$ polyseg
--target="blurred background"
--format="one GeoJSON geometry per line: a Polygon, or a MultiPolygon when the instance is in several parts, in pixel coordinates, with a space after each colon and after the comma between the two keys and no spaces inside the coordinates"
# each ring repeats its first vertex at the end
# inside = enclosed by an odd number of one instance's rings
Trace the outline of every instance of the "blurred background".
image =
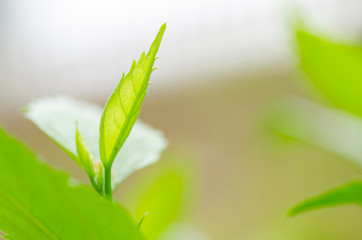
{"type": "MultiPolygon", "coordinates": [[[[128,73],[133,59],[138,59],[142,52],[148,49],[162,23],[167,22],[167,29],[158,53],[157,70],[151,75],[151,85],[141,112],[143,121],[163,131],[169,140],[169,145],[160,162],[129,177],[116,193],[118,199],[129,208],[153,188],[152,183],[163,179],[165,172],[175,172],[181,182],[179,196],[161,196],[170,192],[151,195],[175,211],[166,224],[159,239],[243,239],[247,240],[360,239],[362,235],[362,210],[355,206],[345,206],[317,211],[290,218],[286,218],[286,210],[300,201],[350,179],[360,177],[361,169],[356,162],[362,158],[362,134],[354,139],[355,148],[349,149],[348,136],[338,133],[327,135],[333,127],[314,136],[292,137],[281,136],[275,131],[274,116],[280,103],[296,103],[302,116],[307,115],[308,126],[301,123],[300,128],[313,125],[314,116],[322,116],[326,112],[307,101],[319,99],[317,92],[303,79],[295,52],[295,34],[290,20],[299,14],[311,31],[324,34],[341,41],[360,43],[362,39],[362,1],[358,0],[237,0],[150,1],[82,0],[16,0],[0,0],[0,122],[5,129],[20,138],[57,168],[69,171],[78,178],[87,181],[86,177],[71,159],[22,115],[21,111],[29,101],[45,95],[70,95],[103,105],[124,72],[128,73]],[[285,96],[302,96],[305,100],[286,100],[285,96]],[[336,143],[327,141],[334,137],[343,139],[336,143]],[[334,149],[344,142],[347,147],[340,150],[334,149]]],[[[342,126],[326,117],[323,126],[342,126]]]]}

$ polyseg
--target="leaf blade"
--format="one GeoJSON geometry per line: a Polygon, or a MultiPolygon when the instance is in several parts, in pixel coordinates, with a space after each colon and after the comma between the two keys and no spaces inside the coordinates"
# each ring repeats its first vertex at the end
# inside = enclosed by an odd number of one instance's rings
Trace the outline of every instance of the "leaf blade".
{"type": "Polygon", "coordinates": [[[360,116],[362,115],[362,96],[359,91],[362,87],[362,60],[362,46],[336,42],[327,38],[310,33],[298,25],[296,31],[296,37],[298,45],[300,67],[314,86],[325,97],[336,106],[351,112],[360,116]]]}
{"type": "Polygon", "coordinates": [[[314,197],[306,200],[298,204],[288,211],[288,216],[294,216],[302,213],[307,211],[339,205],[346,204],[356,204],[362,206],[362,180],[358,181],[354,181],[341,186],[330,190],[314,197]]]}
{"type": "Polygon", "coordinates": [[[118,86],[115,89],[105,106],[101,119],[99,145],[101,159],[105,167],[111,166],[117,154],[126,140],[139,114],[142,102],[143,102],[157,52],[161,42],[166,26],[164,23],[161,27],[155,39],[150,48],[148,54],[142,53],[141,58],[137,64],[134,60],[130,72],[125,76],[123,75],[118,86]]]}
{"type": "Polygon", "coordinates": [[[128,214],[120,205],[110,203],[100,197],[88,187],[79,185],[72,188],[69,184],[69,178],[67,174],[53,170],[48,166],[38,161],[35,155],[19,142],[7,135],[4,131],[0,129],[0,197],[0,229],[7,234],[6,239],[27,239],[31,240],[66,239],[142,239],[135,226],[128,214]]]}

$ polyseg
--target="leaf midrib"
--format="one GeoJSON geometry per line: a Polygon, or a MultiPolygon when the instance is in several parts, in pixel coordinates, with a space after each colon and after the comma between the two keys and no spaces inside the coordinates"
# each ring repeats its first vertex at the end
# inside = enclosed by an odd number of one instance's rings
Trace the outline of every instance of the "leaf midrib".
{"type": "MultiPolygon", "coordinates": [[[[146,91],[147,85],[147,81],[144,80],[150,75],[150,71],[152,71],[153,64],[155,59],[154,59],[152,63],[149,68],[148,68],[144,78],[143,78],[141,87],[136,96],[136,99],[132,105],[132,106],[121,129],[120,134],[119,134],[115,143],[112,148],[111,154],[107,160],[107,164],[111,165],[115,158],[118,152],[114,151],[113,152],[114,147],[119,145],[121,140],[123,136],[123,134],[122,134],[130,123],[130,121],[135,113],[136,108],[139,104],[142,94],[146,91]]],[[[123,85],[126,82],[124,81],[119,84],[118,90],[122,89],[123,85]]],[[[145,57],[146,60],[147,58],[148,53],[145,57]]],[[[121,97],[119,94],[119,98],[121,99],[121,97]]],[[[104,141],[102,141],[103,143],[102,144],[104,145],[104,141]]],[[[133,84],[133,82],[135,81],[131,80],[133,84]]],[[[136,64],[135,69],[137,66],[136,64]]],[[[140,63],[139,61],[138,64],[140,63]]]]}

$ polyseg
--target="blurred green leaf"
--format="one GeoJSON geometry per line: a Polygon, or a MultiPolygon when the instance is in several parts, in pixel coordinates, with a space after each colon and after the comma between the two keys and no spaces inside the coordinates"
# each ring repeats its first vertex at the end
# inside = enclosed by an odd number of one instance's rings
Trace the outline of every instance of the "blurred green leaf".
{"type": "Polygon", "coordinates": [[[362,205],[362,181],[355,181],[346,184],[342,186],[332,189],[329,191],[315,197],[309,199],[297,205],[287,212],[289,216],[293,216],[307,211],[333,206],[345,204],[356,204],[360,206],[362,205]]]}
{"type": "Polygon", "coordinates": [[[336,43],[322,37],[311,34],[301,29],[297,29],[297,40],[299,48],[300,60],[300,65],[304,72],[317,89],[336,106],[356,114],[362,117],[362,96],[361,92],[362,86],[362,47],[336,43]]]}
{"type": "MultiPolygon", "coordinates": [[[[79,132],[86,143],[90,154],[93,156],[94,166],[100,166],[99,139],[99,128],[100,118],[102,111],[98,106],[81,101],[68,97],[43,97],[29,104],[26,114],[26,117],[32,121],[45,133],[67,152],[76,162],[80,162],[77,151],[76,144],[76,122],[78,125],[79,132]]],[[[161,131],[155,130],[138,120],[132,130],[130,135],[116,158],[115,162],[112,167],[113,175],[113,188],[117,187],[119,183],[132,173],[137,170],[155,162],[159,159],[160,155],[168,144],[161,131]]]]}
{"type": "Polygon", "coordinates": [[[129,73],[126,75],[123,74],[122,78],[109,99],[104,109],[101,120],[100,129],[100,137],[99,142],[101,159],[106,170],[110,167],[127,138],[139,114],[144,97],[145,97],[150,76],[153,69],[153,65],[166,27],[166,23],[161,27],[147,55],[143,52],[138,63],[134,60],[129,73]]]}
{"type": "Polygon", "coordinates": [[[185,197],[185,189],[187,173],[182,167],[177,169],[172,167],[162,170],[157,174],[152,173],[153,179],[148,179],[146,184],[144,178],[142,179],[141,184],[137,187],[132,187],[136,190],[129,194],[128,198],[125,199],[127,208],[134,214],[135,218],[141,220],[146,212],[148,213],[139,229],[147,239],[152,240],[158,239],[161,234],[165,231],[167,227],[179,217],[181,209],[185,203],[184,201],[185,197]]]}
{"type": "Polygon", "coordinates": [[[267,120],[267,124],[273,131],[285,136],[311,144],[320,148],[339,155],[351,160],[362,168],[362,119],[348,112],[334,108],[326,107],[298,97],[285,97],[271,110],[267,120]]]}
{"type": "Polygon", "coordinates": [[[0,229],[7,234],[4,238],[17,240],[22,239],[47,240],[52,239],[92,239],[96,240],[113,239],[143,239],[130,219],[128,213],[119,205],[105,200],[93,192],[89,187],[80,185],[70,187],[68,175],[54,170],[37,160],[34,154],[19,142],[7,135],[0,128],[0,229]]]}

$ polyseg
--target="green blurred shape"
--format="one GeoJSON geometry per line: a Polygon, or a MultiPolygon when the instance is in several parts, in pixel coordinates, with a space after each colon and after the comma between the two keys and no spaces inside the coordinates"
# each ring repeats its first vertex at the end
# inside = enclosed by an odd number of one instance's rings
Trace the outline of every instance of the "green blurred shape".
{"type": "Polygon", "coordinates": [[[126,205],[134,215],[136,219],[140,220],[144,217],[140,230],[148,240],[159,239],[160,235],[180,216],[185,206],[189,179],[191,174],[186,166],[177,164],[176,165],[168,166],[156,173],[152,172],[152,177],[143,175],[143,177],[137,185],[132,187],[133,193],[125,197],[126,205]],[[145,213],[149,213],[145,217],[145,213]]]}
{"type": "Polygon", "coordinates": [[[358,115],[362,117],[362,47],[333,42],[333,41],[307,32],[301,27],[297,27],[296,36],[299,49],[300,64],[302,69],[309,79],[318,90],[336,106],[358,115]]]}
{"type": "Polygon", "coordinates": [[[288,216],[292,216],[308,211],[316,209],[345,204],[356,204],[360,206],[362,205],[362,180],[351,182],[339,187],[330,190],[315,197],[309,199],[297,205],[288,211],[288,216]]]}
{"type": "Polygon", "coordinates": [[[90,239],[94,240],[115,239],[139,240],[143,239],[127,212],[118,204],[107,201],[99,196],[89,186],[79,185],[69,184],[69,176],[65,173],[56,171],[44,163],[40,163],[35,155],[21,143],[9,136],[0,128],[0,230],[6,233],[4,238],[17,240],[28,239],[44,240],[57,239],[90,239]]]}
{"type": "Polygon", "coordinates": [[[188,223],[175,221],[163,232],[159,238],[159,240],[189,240],[187,239],[194,240],[210,240],[212,239],[199,229],[189,224],[188,223]]]}
{"type": "Polygon", "coordinates": [[[346,111],[329,107],[325,107],[319,104],[294,96],[290,96],[282,99],[282,101],[275,105],[267,118],[267,125],[272,131],[282,136],[301,141],[318,147],[348,159],[355,163],[358,167],[362,167],[362,119],[346,111]]]}

